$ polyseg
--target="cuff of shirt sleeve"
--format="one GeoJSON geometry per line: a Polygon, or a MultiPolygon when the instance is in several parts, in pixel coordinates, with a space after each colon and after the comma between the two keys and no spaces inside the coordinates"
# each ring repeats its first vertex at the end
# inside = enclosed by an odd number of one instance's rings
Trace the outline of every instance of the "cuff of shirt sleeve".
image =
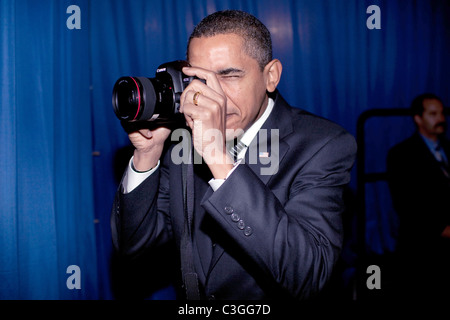
{"type": "Polygon", "coordinates": [[[241,162],[242,160],[242,159],[235,162],[233,167],[227,175],[225,179],[214,179],[214,178],[208,181],[209,184],[213,190],[214,191],[218,190],[223,183],[224,183],[226,179],[228,179],[241,162]]]}
{"type": "Polygon", "coordinates": [[[133,158],[135,157],[131,157],[126,171],[123,179],[122,180],[123,194],[129,193],[135,189],[137,187],[147,178],[157,170],[160,164],[159,160],[157,164],[153,169],[143,172],[139,172],[134,169],[133,162],[133,158]]]}

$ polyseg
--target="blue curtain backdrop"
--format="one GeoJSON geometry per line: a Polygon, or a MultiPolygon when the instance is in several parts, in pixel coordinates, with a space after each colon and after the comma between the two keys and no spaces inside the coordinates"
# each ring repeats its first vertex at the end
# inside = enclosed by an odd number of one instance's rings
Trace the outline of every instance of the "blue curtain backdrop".
{"type": "MultiPolygon", "coordinates": [[[[2,1],[0,9],[1,31],[1,104],[0,137],[1,141],[0,228],[0,299],[90,299],[99,297],[96,243],[94,225],[94,200],[92,146],[92,128],[90,86],[90,57],[88,44],[89,32],[87,28],[76,33],[67,32],[65,12],[69,2],[59,1],[50,2],[28,1],[2,1]],[[70,265],[78,265],[81,271],[81,290],[67,290],[66,281],[71,274],[65,273],[70,265]]],[[[87,0],[79,6],[89,6],[87,0]]]]}
{"type": "MultiPolygon", "coordinates": [[[[242,9],[255,15],[267,25],[273,35],[274,55],[282,61],[284,68],[279,90],[291,104],[331,119],[355,135],[358,116],[369,108],[407,108],[414,96],[425,91],[435,92],[449,106],[450,3],[444,0],[424,1],[400,0],[280,0],[276,1],[254,0],[203,1],[87,0],[0,0],[0,70],[1,74],[0,149],[0,299],[115,299],[109,220],[111,205],[125,161],[119,157],[127,151],[129,140],[112,112],[111,95],[114,82],[122,75],[154,76],[156,67],[163,62],[184,58],[187,39],[194,26],[207,14],[224,9],[242,9]],[[380,7],[381,29],[368,29],[365,23],[372,13],[365,12],[371,4],[380,7]],[[68,289],[69,265],[79,265],[81,289],[68,289]],[[67,24],[73,13],[66,10],[71,4],[80,8],[80,29],[68,29],[67,24]]],[[[389,201],[385,188],[372,187],[369,199],[367,230],[368,250],[378,253],[391,250],[395,244],[391,214],[381,204],[389,201]]],[[[370,147],[366,166],[372,170],[384,171],[384,150],[412,132],[411,122],[382,121],[368,126],[367,142],[370,147]]],[[[169,287],[148,297],[154,299],[174,297],[169,287]]],[[[354,178],[350,188],[356,192],[354,178]]]]}

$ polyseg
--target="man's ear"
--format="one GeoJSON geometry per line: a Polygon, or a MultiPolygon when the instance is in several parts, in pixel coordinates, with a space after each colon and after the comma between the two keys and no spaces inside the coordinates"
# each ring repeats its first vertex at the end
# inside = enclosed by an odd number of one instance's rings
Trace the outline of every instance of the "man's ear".
{"type": "Polygon", "coordinates": [[[281,62],[277,59],[274,59],[268,63],[264,68],[264,72],[266,76],[266,88],[268,92],[274,92],[280,80],[282,71],[282,66],[281,62]]]}
{"type": "Polygon", "coordinates": [[[420,126],[422,123],[422,119],[419,115],[415,114],[417,115],[414,115],[413,119],[416,125],[416,126],[420,126]]]}

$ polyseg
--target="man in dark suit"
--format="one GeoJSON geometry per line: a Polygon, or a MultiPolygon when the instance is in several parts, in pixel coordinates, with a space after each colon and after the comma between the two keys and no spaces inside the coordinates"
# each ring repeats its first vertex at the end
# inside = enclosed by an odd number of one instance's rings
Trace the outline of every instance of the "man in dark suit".
{"type": "Polygon", "coordinates": [[[450,185],[448,161],[450,157],[450,142],[443,137],[446,127],[443,104],[440,98],[433,94],[422,94],[415,98],[411,105],[411,110],[417,131],[410,137],[389,150],[387,160],[388,179],[394,207],[399,217],[398,253],[399,257],[398,272],[398,289],[403,293],[423,298],[433,296],[449,290],[450,266],[449,262],[450,254],[450,185]]]}
{"type": "Polygon", "coordinates": [[[115,199],[111,220],[114,246],[120,254],[131,256],[151,253],[154,248],[173,240],[181,258],[182,284],[189,299],[205,298],[220,299],[308,298],[317,294],[329,280],[342,246],[343,189],[348,184],[356,150],[355,139],[338,125],[302,110],[290,107],[276,90],[282,71],[281,61],[272,58],[270,33],[259,20],[242,11],[221,11],[208,16],[195,28],[188,42],[187,58],[192,67],[183,69],[183,73],[206,80],[206,84],[198,80],[192,81],[182,94],[180,111],[184,114],[189,130],[184,130],[186,139],[179,144],[167,143],[170,131],[163,127],[153,130],[143,129],[128,135],[136,148],[115,199]],[[187,165],[179,162],[185,155],[185,149],[179,147],[191,137],[195,151],[187,165]],[[232,150],[236,160],[231,157],[227,146],[234,137],[244,144],[232,150]]]}

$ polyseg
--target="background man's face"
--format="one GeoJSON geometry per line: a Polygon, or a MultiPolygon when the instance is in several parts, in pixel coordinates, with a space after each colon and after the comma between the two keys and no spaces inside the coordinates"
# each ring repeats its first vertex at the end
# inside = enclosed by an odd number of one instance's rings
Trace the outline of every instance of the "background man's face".
{"type": "Polygon", "coordinates": [[[425,99],[423,103],[424,109],[422,116],[415,116],[415,121],[418,127],[420,133],[426,136],[431,138],[436,137],[444,133],[446,128],[446,120],[444,114],[444,109],[442,104],[439,100],[433,99],[425,99]]]}

